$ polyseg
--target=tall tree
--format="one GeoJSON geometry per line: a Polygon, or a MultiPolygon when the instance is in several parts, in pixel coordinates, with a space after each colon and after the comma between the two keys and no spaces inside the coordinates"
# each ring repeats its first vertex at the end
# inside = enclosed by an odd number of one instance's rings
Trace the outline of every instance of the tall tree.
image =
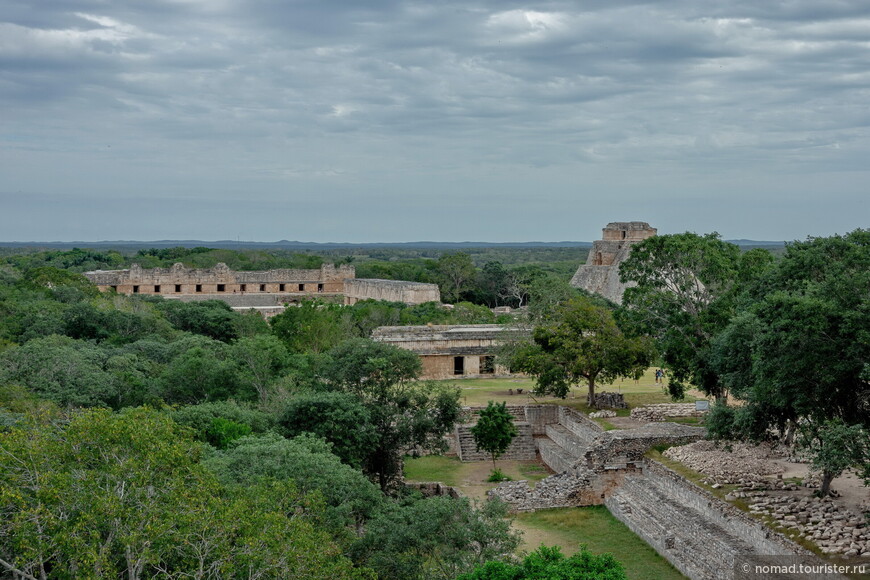
{"type": "Polygon", "coordinates": [[[513,422],[515,418],[507,411],[505,402],[497,403],[489,401],[487,407],[481,411],[477,423],[470,429],[475,441],[477,451],[483,450],[491,455],[494,471],[496,466],[496,459],[506,451],[519,432],[513,422]]]}
{"type": "Polygon", "coordinates": [[[451,303],[459,301],[475,279],[477,271],[469,255],[462,252],[444,254],[437,262],[438,279],[444,301],[451,303]]]}
{"type": "Polygon", "coordinates": [[[551,320],[535,327],[532,334],[533,341],[515,352],[512,367],[527,372],[536,377],[536,390],[564,398],[572,386],[584,380],[588,387],[588,400],[590,405],[594,404],[595,388],[597,383],[609,383],[621,376],[633,376],[647,368],[651,363],[654,351],[650,342],[644,338],[631,338],[624,335],[617,325],[610,310],[585,297],[578,297],[565,302],[553,312],[551,320]]]}
{"type": "Polygon", "coordinates": [[[709,395],[719,397],[725,394],[724,386],[711,364],[711,341],[727,325],[734,314],[737,298],[743,281],[754,278],[770,264],[773,258],[762,250],[741,254],[738,246],[722,241],[717,233],[702,236],[689,232],[682,234],[654,236],[633,246],[630,256],[620,266],[621,281],[635,284],[624,292],[624,314],[639,332],[655,337],[658,350],[668,370],[668,387],[673,398],[681,398],[690,384],[709,395]]]}
{"type": "Polygon", "coordinates": [[[0,570],[2,577],[43,578],[249,577],[340,578],[366,577],[365,572],[354,570],[325,532],[314,525],[321,513],[316,497],[300,494],[291,482],[261,481],[248,488],[224,488],[198,461],[201,447],[164,414],[151,410],[130,408],[116,415],[104,409],[79,412],[65,421],[39,425],[27,424],[0,431],[0,570]]]}
{"type": "Polygon", "coordinates": [[[297,306],[289,306],[281,313],[269,319],[273,333],[282,341],[290,352],[301,353],[320,353],[325,352],[337,345],[347,337],[347,330],[342,321],[340,305],[323,303],[317,300],[305,300],[297,306]]]}
{"type": "Polygon", "coordinates": [[[421,365],[418,357],[413,353],[366,339],[353,339],[343,343],[330,352],[334,363],[323,374],[332,387],[356,395],[369,414],[371,430],[374,439],[363,463],[363,470],[378,482],[385,493],[401,472],[401,456],[413,449],[444,450],[443,438],[452,428],[459,415],[459,390],[416,381],[421,365]]]}
{"type": "Polygon", "coordinates": [[[750,286],[747,307],[714,342],[712,359],[715,370],[746,404],[732,412],[733,419],[724,431],[748,438],[766,437],[771,427],[785,432],[796,428],[811,451],[817,452],[824,480],[830,480],[838,469],[837,462],[844,457],[862,457],[835,442],[848,440],[842,434],[853,428],[857,434],[870,428],[870,310],[870,230],[857,230],[844,236],[817,238],[788,245],[782,259],[750,286]],[[838,461],[821,461],[824,456],[838,461]]]}

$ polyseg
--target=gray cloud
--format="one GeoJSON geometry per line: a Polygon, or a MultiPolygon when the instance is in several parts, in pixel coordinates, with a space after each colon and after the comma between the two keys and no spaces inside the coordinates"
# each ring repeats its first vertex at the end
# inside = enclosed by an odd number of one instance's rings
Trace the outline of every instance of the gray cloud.
{"type": "Polygon", "coordinates": [[[870,7],[861,1],[721,2],[537,2],[332,2],[261,0],[9,1],[0,6],[0,191],[4,204],[3,239],[71,238],[93,231],[92,239],[112,237],[110,224],[124,222],[123,237],[216,238],[234,220],[255,239],[365,240],[454,239],[593,239],[606,221],[647,218],[663,231],[717,230],[730,237],[789,239],[866,227],[870,104],[870,7]]]}

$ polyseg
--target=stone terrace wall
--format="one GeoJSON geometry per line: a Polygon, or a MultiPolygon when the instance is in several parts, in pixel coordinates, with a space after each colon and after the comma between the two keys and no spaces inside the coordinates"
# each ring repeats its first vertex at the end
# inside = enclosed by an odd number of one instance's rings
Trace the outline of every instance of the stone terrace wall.
{"type": "Polygon", "coordinates": [[[644,454],[650,449],[659,445],[683,445],[702,439],[706,436],[706,428],[693,427],[671,423],[653,423],[637,429],[625,430],[614,430],[605,432],[592,444],[584,455],[583,460],[587,469],[600,470],[610,467],[621,466],[644,461],[644,454]]]}
{"type": "Polygon", "coordinates": [[[578,412],[566,407],[559,407],[558,411],[559,417],[559,424],[565,427],[580,439],[582,443],[588,446],[597,438],[605,432],[600,425],[594,421],[588,418],[585,414],[578,412]]]}
{"type": "Polygon", "coordinates": [[[551,476],[540,481],[532,488],[527,481],[506,482],[491,490],[489,495],[503,500],[511,506],[511,511],[524,512],[555,508],[578,507],[603,504],[607,498],[621,483],[627,474],[634,473],[630,470],[615,470],[600,474],[588,472],[574,474],[564,473],[551,476]]]}
{"type": "Polygon", "coordinates": [[[353,304],[358,301],[369,299],[382,300],[394,302],[403,302],[407,304],[421,304],[427,302],[440,302],[440,290],[436,284],[432,284],[403,281],[376,279],[353,279],[345,281],[345,304],[353,304]]]}
{"type": "Polygon", "coordinates": [[[802,556],[809,562],[820,563],[812,554],[738,509],[699,488],[659,463],[649,460],[642,475],[627,476],[619,487],[605,500],[605,504],[614,515],[685,574],[694,580],[730,579],[735,577],[734,563],[747,556],[764,555],[802,556]]]}
{"type": "Polygon", "coordinates": [[[658,422],[665,421],[669,418],[678,417],[701,417],[705,415],[707,411],[700,411],[696,409],[695,403],[664,403],[660,404],[653,404],[635,408],[631,410],[630,418],[650,422],[658,422]]]}
{"type": "MultiPolygon", "coordinates": [[[[531,426],[525,422],[515,422],[518,433],[504,454],[499,457],[500,459],[515,460],[536,460],[536,449],[531,426]]],[[[456,425],[455,433],[458,444],[457,448],[459,459],[463,461],[487,461],[491,459],[490,455],[483,451],[477,451],[473,435],[470,430],[473,425],[456,425]]]]}
{"type": "Polygon", "coordinates": [[[559,423],[559,407],[555,405],[524,405],[525,417],[525,421],[531,424],[534,435],[542,435],[546,434],[546,429],[548,425],[559,423]]]}

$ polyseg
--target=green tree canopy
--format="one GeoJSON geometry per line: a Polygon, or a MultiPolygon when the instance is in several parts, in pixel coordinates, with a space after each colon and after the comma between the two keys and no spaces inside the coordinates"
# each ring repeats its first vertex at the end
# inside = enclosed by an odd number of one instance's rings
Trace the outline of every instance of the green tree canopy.
{"type": "Polygon", "coordinates": [[[458,576],[455,580],[628,580],[622,564],[609,554],[594,555],[584,548],[570,557],[565,557],[561,552],[559,547],[551,547],[541,546],[525,558],[521,564],[515,564],[496,561],[491,561],[471,572],[458,576]]]}
{"type": "Polygon", "coordinates": [[[772,257],[761,249],[741,254],[738,246],[722,241],[717,233],[702,236],[689,232],[682,234],[654,236],[633,246],[630,256],[620,266],[621,281],[637,284],[625,291],[623,298],[625,314],[639,332],[655,337],[658,350],[668,370],[668,387],[673,397],[681,399],[688,385],[694,385],[706,394],[718,397],[724,395],[724,386],[711,364],[711,341],[727,325],[734,314],[738,295],[744,283],[755,278],[771,263],[772,257]]]}
{"type": "Polygon", "coordinates": [[[322,511],[316,496],[301,495],[290,482],[263,480],[248,488],[226,489],[199,463],[200,446],[164,414],[140,408],[114,414],[106,410],[90,410],[73,415],[67,424],[18,425],[0,433],[0,569],[4,575],[51,579],[123,577],[132,579],[158,576],[185,577],[248,577],[251,569],[268,577],[321,578],[350,578],[367,576],[342,557],[328,534],[317,527],[322,511]]]}
{"type": "Polygon", "coordinates": [[[487,561],[499,560],[512,553],[519,545],[519,534],[511,531],[505,504],[499,501],[489,501],[476,508],[467,498],[434,497],[415,501],[406,505],[391,504],[366,525],[365,534],[350,550],[354,560],[377,571],[380,577],[395,580],[451,580],[459,574],[470,571],[487,561]]]}
{"type": "MultiPolygon", "coordinates": [[[[722,380],[746,404],[730,413],[731,421],[722,420],[720,432],[755,439],[767,436],[771,427],[783,433],[798,430],[809,448],[827,457],[858,457],[854,464],[860,465],[860,453],[852,453],[839,444],[840,452],[835,452],[835,441],[845,441],[841,434],[851,429],[866,430],[870,427],[870,375],[867,362],[870,358],[870,231],[858,230],[849,234],[789,244],[782,259],[751,284],[745,309],[713,342],[713,366],[722,380]]],[[[839,469],[834,462],[823,461],[823,479],[830,480],[839,469]]]]}
{"type": "Polygon", "coordinates": [[[333,362],[323,375],[332,388],[354,394],[367,411],[374,440],[366,455],[363,465],[364,471],[377,480],[382,490],[386,491],[401,472],[401,456],[413,449],[444,450],[443,436],[451,430],[459,414],[459,389],[415,381],[420,369],[420,362],[416,354],[386,344],[364,339],[353,339],[343,343],[330,352],[333,362]]]}
{"type": "Polygon", "coordinates": [[[470,429],[478,451],[483,450],[491,455],[494,469],[496,459],[506,451],[518,433],[517,429],[513,422],[514,418],[506,409],[506,402],[496,403],[489,401],[487,407],[481,411],[477,423],[470,429]]]}
{"type": "Polygon", "coordinates": [[[548,393],[564,398],[572,385],[584,380],[588,386],[589,404],[593,404],[596,383],[609,383],[621,376],[633,376],[643,371],[651,364],[653,353],[652,345],[645,338],[631,338],[624,335],[618,327],[610,310],[585,297],[577,297],[561,304],[551,316],[550,321],[536,326],[532,332],[533,341],[514,353],[513,368],[527,372],[536,378],[536,391],[548,393]]]}

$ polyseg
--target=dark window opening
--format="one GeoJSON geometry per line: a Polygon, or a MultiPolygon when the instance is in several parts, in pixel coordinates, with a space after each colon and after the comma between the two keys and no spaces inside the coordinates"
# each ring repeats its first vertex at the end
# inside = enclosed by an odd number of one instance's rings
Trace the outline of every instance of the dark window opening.
{"type": "Polygon", "coordinates": [[[223,284],[218,284],[217,287],[217,292],[225,292],[225,285],[223,284]]]}
{"type": "Polygon", "coordinates": [[[303,291],[306,289],[304,287],[305,285],[301,283],[299,284],[298,285],[298,291],[302,292],[303,291]]]}
{"type": "Polygon", "coordinates": [[[201,293],[202,291],[202,286],[201,284],[197,284],[195,287],[195,291],[198,293],[201,293]]]}
{"type": "Polygon", "coordinates": [[[482,356],[480,364],[480,374],[495,374],[495,356],[482,356]]]}
{"type": "Polygon", "coordinates": [[[260,290],[261,292],[265,292],[266,290],[266,285],[264,284],[260,284],[260,290]]]}
{"type": "Polygon", "coordinates": [[[625,231],[620,232],[622,233],[622,239],[626,239],[627,232],[625,231]]]}
{"type": "Polygon", "coordinates": [[[465,360],[463,356],[454,357],[453,364],[454,368],[453,375],[465,375],[465,366],[464,364],[465,360]]]}
{"type": "Polygon", "coordinates": [[[134,285],[133,288],[133,293],[139,293],[139,287],[138,285],[134,285]]]}
{"type": "Polygon", "coordinates": [[[161,286],[159,285],[155,285],[154,288],[154,292],[156,293],[160,293],[161,289],[161,286]]]}
{"type": "Polygon", "coordinates": [[[246,290],[246,284],[241,284],[240,286],[240,290],[241,292],[245,292],[246,290]]]}
{"type": "Polygon", "coordinates": [[[324,290],[324,285],[321,283],[320,282],[317,286],[317,291],[319,292],[323,292],[324,290]]]}
{"type": "Polygon", "coordinates": [[[175,287],[175,291],[176,293],[180,293],[182,291],[182,287],[180,284],[176,284],[175,287]]]}
{"type": "Polygon", "coordinates": [[[284,292],[285,290],[285,284],[281,283],[283,284],[279,284],[279,291],[284,292]]]}
{"type": "Polygon", "coordinates": [[[116,286],[118,285],[112,285],[111,288],[112,290],[117,292],[118,287],[116,286]]]}
{"type": "Polygon", "coordinates": [[[593,264],[596,265],[603,265],[603,257],[601,252],[597,252],[593,264]]]}

